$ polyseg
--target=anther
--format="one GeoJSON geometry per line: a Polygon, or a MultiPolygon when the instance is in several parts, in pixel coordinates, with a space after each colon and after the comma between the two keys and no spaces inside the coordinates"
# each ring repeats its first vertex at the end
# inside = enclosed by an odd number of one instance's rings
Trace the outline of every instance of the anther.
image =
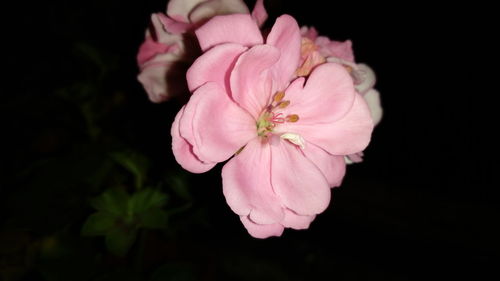
{"type": "Polygon", "coordinates": [[[290,101],[288,100],[286,100],[281,102],[278,104],[278,106],[281,110],[282,109],[287,107],[290,103],[290,101]]]}
{"type": "Polygon", "coordinates": [[[273,99],[275,103],[276,102],[279,102],[284,98],[285,94],[285,92],[283,91],[280,91],[276,92],[276,93],[273,99]]]}
{"type": "Polygon", "coordinates": [[[299,120],[299,116],[296,114],[290,114],[292,115],[288,115],[286,118],[287,123],[288,122],[292,122],[293,123],[298,121],[299,120]]]}

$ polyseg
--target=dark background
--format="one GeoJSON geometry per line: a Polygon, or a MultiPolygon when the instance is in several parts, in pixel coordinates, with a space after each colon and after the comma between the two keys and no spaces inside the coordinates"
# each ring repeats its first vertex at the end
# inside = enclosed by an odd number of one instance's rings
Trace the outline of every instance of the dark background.
{"type": "Polygon", "coordinates": [[[81,2],[17,3],[4,26],[5,51],[3,62],[7,73],[3,75],[0,121],[3,142],[2,149],[0,199],[0,279],[11,280],[377,280],[481,279],[498,275],[499,253],[499,191],[493,180],[496,144],[490,133],[499,126],[489,124],[495,112],[491,109],[496,89],[483,90],[480,85],[496,83],[472,78],[487,72],[476,61],[488,60],[481,13],[470,7],[449,6],[444,8],[422,3],[389,6],[335,3],[325,7],[324,1],[293,2],[287,1],[264,1],[270,14],[267,26],[271,26],[277,16],[284,13],[292,14],[302,25],[315,26],[320,33],[336,40],[352,39],[357,62],[368,63],[376,72],[384,110],[383,120],[375,130],[363,163],[350,166],[342,186],[334,190],[331,206],[305,231],[286,230],[282,237],[259,240],[250,237],[226,204],[221,191],[220,165],[206,174],[192,175],[182,171],[172,158],[169,132],[172,119],[183,103],[175,100],[162,104],[151,104],[136,77],[138,70],[134,59],[152,12],[165,11],[166,1],[89,1],[81,2]],[[81,237],[80,230],[87,217],[94,212],[88,201],[108,188],[119,187],[132,192],[130,172],[109,160],[110,153],[124,152],[142,156],[148,167],[147,185],[158,187],[171,197],[165,208],[172,211],[165,229],[144,231],[125,256],[118,257],[108,252],[101,237],[81,237]],[[186,196],[172,189],[172,178],[181,179],[186,196]]]}

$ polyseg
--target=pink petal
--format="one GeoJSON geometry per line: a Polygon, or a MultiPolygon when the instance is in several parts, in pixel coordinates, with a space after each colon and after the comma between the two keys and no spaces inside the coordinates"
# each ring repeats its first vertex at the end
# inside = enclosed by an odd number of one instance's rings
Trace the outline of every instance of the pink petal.
{"type": "Polygon", "coordinates": [[[165,53],[171,47],[169,46],[155,41],[150,37],[145,39],[145,41],[141,44],[137,57],[137,61],[139,66],[141,66],[156,55],[161,53],[165,53]]]}
{"type": "Polygon", "coordinates": [[[252,46],[258,44],[262,44],[263,40],[259,29],[257,25],[253,20],[249,14],[234,14],[232,15],[216,16],[195,31],[197,37],[199,41],[202,50],[204,51],[216,45],[224,43],[235,43],[247,46],[252,46]]]}
{"type": "Polygon", "coordinates": [[[314,42],[320,47],[319,51],[323,56],[328,57],[333,56],[352,63],[354,62],[354,54],[352,48],[352,43],[349,39],[343,42],[339,41],[333,41],[326,37],[320,35],[314,42]]]}
{"type": "Polygon", "coordinates": [[[276,65],[273,68],[273,74],[277,84],[277,90],[284,90],[295,73],[295,70],[298,68],[300,57],[301,39],[299,27],[294,18],[288,15],[283,15],[278,18],[267,38],[266,43],[276,47],[280,50],[281,54],[280,58],[276,65]]]}
{"type": "Polygon", "coordinates": [[[195,7],[191,12],[189,16],[191,22],[196,23],[211,18],[216,15],[239,14],[248,14],[249,10],[244,2],[240,0],[210,0],[202,3],[195,7]]]}
{"type": "Polygon", "coordinates": [[[330,200],[331,192],[327,181],[320,170],[307,158],[304,155],[298,147],[277,137],[271,138],[271,178],[273,189],[284,205],[298,214],[303,215],[314,215],[320,213],[326,209],[330,200]]]}
{"type": "Polygon", "coordinates": [[[181,125],[191,122],[193,133],[193,138],[186,138],[193,146],[194,153],[204,162],[221,162],[226,160],[233,155],[250,140],[257,136],[255,121],[247,112],[236,105],[228,96],[218,84],[212,82],[208,82],[195,91],[186,107],[186,112],[191,111],[191,106],[195,107],[190,119],[184,116],[181,125]]]}
{"type": "Polygon", "coordinates": [[[296,79],[286,92],[285,99],[290,100],[290,105],[283,111],[285,115],[290,114],[298,114],[300,119],[297,124],[306,124],[310,125],[322,123],[330,123],[340,119],[349,111],[352,106],[356,93],[354,89],[352,80],[348,72],[341,65],[330,63],[326,63],[316,67],[310,75],[304,88],[302,90],[300,86],[305,79],[296,79]]]}
{"type": "Polygon", "coordinates": [[[168,69],[167,65],[156,65],[147,67],[141,71],[137,78],[144,88],[147,93],[150,100],[155,103],[160,103],[167,100],[172,96],[167,90],[166,81],[167,69],[168,69]]]}
{"type": "Polygon", "coordinates": [[[244,52],[247,48],[238,44],[229,43],[216,46],[206,52],[195,61],[186,74],[188,85],[191,92],[205,83],[210,81],[215,82],[225,89],[226,93],[230,91],[229,80],[230,72],[233,68],[239,55],[244,52]]]}
{"type": "Polygon", "coordinates": [[[287,209],[285,211],[285,216],[282,222],[283,226],[299,230],[305,229],[309,228],[311,222],[315,219],[315,215],[311,216],[306,216],[298,215],[292,211],[287,209]]]}
{"type": "Polygon", "coordinates": [[[262,142],[256,138],[249,142],[242,151],[228,162],[222,169],[223,192],[227,202],[231,209],[237,214],[241,216],[248,216],[253,222],[261,224],[271,224],[280,222],[283,218],[283,211],[281,207],[281,203],[273,190],[271,183],[271,153],[269,145],[260,143],[262,142]]]}
{"type": "Polygon", "coordinates": [[[207,171],[214,167],[216,163],[205,163],[201,161],[194,155],[192,151],[192,147],[185,139],[181,137],[179,129],[180,121],[181,117],[184,113],[185,105],[179,112],[176,116],[171,128],[172,142],[172,148],[174,156],[177,162],[185,169],[193,173],[202,173],[207,171]]]}
{"type": "Polygon", "coordinates": [[[308,124],[302,124],[300,120],[292,125],[282,126],[276,128],[287,127],[287,130],[301,135],[308,141],[322,148],[329,153],[333,155],[344,155],[353,154],[364,150],[370,141],[371,135],[374,125],[367,104],[359,94],[356,94],[352,107],[342,119],[329,123],[320,123],[312,125],[308,124]]]}
{"type": "Polygon", "coordinates": [[[269,70],[279,59],[280,55],[279,51],[275,47],[268,45],[259,45],[253,47],[249,50],[240,56],[231,74],[230,81],[232,97],[240,106],[245,108],[256,120],[263,109],[268,103],[271,95],[273,83],[269,70]]]}
{"type": "Polygon", "coordinates": [[[240,216],[240,219],[244,226],[247,230],[249,234],[255,238],[263,239],[268,238],[272,236],[281,236],[284,230],[284,228],[281,224],[277,223],[271,224],[257,224],[253,222],[246,216],[240,216]]]}
{"type": "Polygon", "coordinates": [[[172,18],[178,21],[185,22],[189,22],[188,14],[193,10],[194,6],[195,7],[199,4],[206,1],[207,0],[170,0],[167,6],[167,14],[172,18]]]}
{"type": "Polygon", "coordinates": [[[171,34],[178,35],[182,34],[186,32],[193,27],[193,24],[189,23],[185,21],[178,21],[165,15],[161,13],[157,13],[160,22],[162,23],[164,30],[171,34]]]}
{"type": "Polygon", "coordinates": [[[346,169],[346,164],[343,156],[338,156],[332,155],[322,149],[311,143],[307,143],[303,151],[306,157],[312,162],[316,165],[323,174],[327,180],[330,187],[336,187],[341,185],[346,169]]]}
{"type": "Polygon", "coordinates": [[[257,0],[255,4],[254,8],[251,14],[252,16],[259,26],[262,26],[265,21],[267,20],[268,16],[267,12],[264,6],[263,0],[257,0]]]}

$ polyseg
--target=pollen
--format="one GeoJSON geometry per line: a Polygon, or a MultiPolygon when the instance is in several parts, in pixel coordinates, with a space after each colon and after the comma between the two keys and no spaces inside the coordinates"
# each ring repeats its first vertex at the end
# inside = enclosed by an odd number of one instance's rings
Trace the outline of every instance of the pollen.
{"type": "Polygon", "coordinates": [[[283,91],[278,91],[274,96],[273,100],[278,103],[278,102],[282,101],[285,95],[285,92],[283,91]]]}
{"type": "Polygon", "coordinates": [[[282,109],[287,107],[290,103],[290,101],[288,100],[284,100],[286,101],[281,101],[278,105],[279,108],[282,109]]]}
{"type": "Polygon", "coordinates": [[[299,120],[299,116],[296,114],[290,114],[292,115],[288,115],[286,118],[286,121],[289,122],[293,123],[298,121],[299,120]]]}

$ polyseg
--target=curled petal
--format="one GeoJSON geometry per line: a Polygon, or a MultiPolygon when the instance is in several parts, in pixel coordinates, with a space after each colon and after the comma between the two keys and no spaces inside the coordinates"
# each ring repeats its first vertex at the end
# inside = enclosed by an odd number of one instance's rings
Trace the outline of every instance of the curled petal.
{"type": "Polygon", "coordinates": [[[250,15],[244,14],[235,14],[231,15],[216,16],[195,31],[197,37],[199,41],[202,50],[204,51],[216,45],[224,43],[236,43],[245,46],[251,46],[259,44],[262,44],[263,41],[261,33],[257,25],[253,20],[250,15]]]}
{"type": "Polygon", "coordinates": [[[271,224],[280,222],[283,218],[284,214],[281,206],[281,202],[274,192],[271,183],[271,151],[268,145],[262,144],[260,140],[256,138],[248,143],[242,151],[228,162],[222,169],[223,188],[223,192],[227,202],[231,209],[237,214],[241,216],[248,216],[254,222],[260,224],[271,224]]]}
{"type": "Polygon", "coordinates": [[[207,171],[214,167],[216,163],[205,163],[199,160],[193,153],[191,144],[186,141],[180,134],[179,126],[180,124],[180,119],[184,113],[185,106],[183,107],[176,116],[171,128],[172,144],[172,148],[176,161],[185,169],[191,172],[196,173],[202,173],[207,171]]]}
{"type": "Polygon", "coordinates": [[[274,236],[281,236],[284,230],[284,226],[278,223],[268,224],[259,224],[255,223],[252,221],[246,216],[240,216],[240,219],[244,226],[247,230],[249,234],[255,238],[263,239],[268,238],[274,236]]]}
{"type": "Polygon", "coordinates": [[[273,189],[286,207],[301,215],[314,215],[320,213],[325,210],[329,203],[331,192],[327,181],[320,170],[307,158],[304,155],[298,147],[278,138],[271,139],[271,178],[273,189]]]}

